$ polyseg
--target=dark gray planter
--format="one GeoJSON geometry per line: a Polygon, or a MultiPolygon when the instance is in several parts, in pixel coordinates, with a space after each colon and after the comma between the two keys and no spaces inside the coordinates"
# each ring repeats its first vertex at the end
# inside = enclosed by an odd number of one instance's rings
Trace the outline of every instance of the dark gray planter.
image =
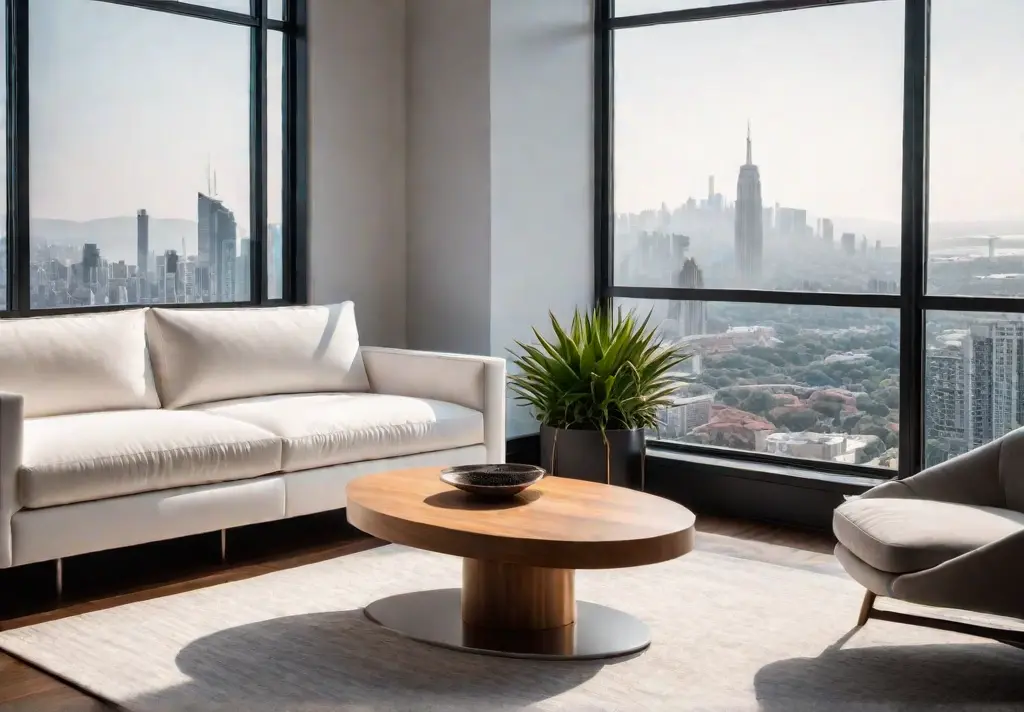
{"type": "Polygon", "coordinates": [[[644,472],[645,436],[643,429],[606,431],[607,445],[600,431],[592,430],[558,429],[542,425],[540,431],[540,461],[543,468],[554,475],[627,487],[643,491],[645,484],[644,472]]]}

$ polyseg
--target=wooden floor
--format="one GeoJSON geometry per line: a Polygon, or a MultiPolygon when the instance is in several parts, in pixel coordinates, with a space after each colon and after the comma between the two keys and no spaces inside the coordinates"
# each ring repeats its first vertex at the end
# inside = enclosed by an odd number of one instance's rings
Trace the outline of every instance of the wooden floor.
{"type": "MultiPolygon", "coordinates": [[[[220,543],[217,534],[74,558],[65,563],[65,595],[59,604],[53,596],[53,564],[44,564],[0,572],[0,629],[6,629],[238,580],[352,553],[377,546],[381,543],[359,535],[332,514],[229,532],[229,564],[220,564],[220,543]]],[[[828,536],[754,523],[698,516],[697,549],[806,569],[835,572],[838,568],[831,554],[834,541],[828,536]]],[[[46,674],[0,653],[0,712],[109,712],[115,708],[85,694],[46,674]]]]}

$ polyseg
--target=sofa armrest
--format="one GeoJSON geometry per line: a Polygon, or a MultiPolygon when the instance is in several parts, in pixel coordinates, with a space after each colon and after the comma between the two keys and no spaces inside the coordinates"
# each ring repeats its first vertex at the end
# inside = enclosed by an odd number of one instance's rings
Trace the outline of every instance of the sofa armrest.
{"type": "Polygon", "coordinates": [[[17,492],[17,477],[22,461],[23,397],[17,394],[0,392],[0,568],[10,567],[13,563],[13,553],[11,537],[12,529],[11,523],[14,513],[20,508],[17,492]]]}
{"type": "Polygon", "coordinates": [[[446,401],[482,412],[484,417],[484,443],[489,463],[504,463],[505,454],[506,378],[505,359],[494,357],[430,352],[378,347],[361,347],[361,353],[371,388],[376,393],[406,396],[446,401]]]}

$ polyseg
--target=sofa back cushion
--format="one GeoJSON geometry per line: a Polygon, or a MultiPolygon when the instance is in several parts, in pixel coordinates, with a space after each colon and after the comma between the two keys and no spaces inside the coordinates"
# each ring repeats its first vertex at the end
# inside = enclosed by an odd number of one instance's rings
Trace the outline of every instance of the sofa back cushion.
{"type": "Polygon", "coordinates": [[[157,385],[164,407],[175,408],[200,403],[283,393],[369,391],[369,384],[360,353],[353,303],[346,302],[338,305],[294,307],[178,310],[151,308],[148,317],[148,333],[157,385]]]}
{"type": "Polygon", "coordinates": [[[19,393],[24,397],[24,413],[27,418],[86,412],[160,407],[147,350],[145,308],[118,312],[0,320],[0,391],[19,393]]]}

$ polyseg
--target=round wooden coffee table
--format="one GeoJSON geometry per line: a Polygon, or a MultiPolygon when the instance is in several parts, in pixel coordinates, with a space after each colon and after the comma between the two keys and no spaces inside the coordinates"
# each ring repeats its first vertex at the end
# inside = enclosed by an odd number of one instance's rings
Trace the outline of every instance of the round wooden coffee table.
{"type": "Polygon", "coordinates": [[[440,468],[420,468],[368,475],[347,484],[347,517],[355,527],[382,540],[463,558],[463,588],[420,591],[388,597],[370,604],[364,611],[372,621],[413,639],[444,646],[498,655],[566,659],[606,658],[638,652],[650,645],[648,626],[630,615],[609,607],[575,600],[575,570],[622,568],[665,562],[693,549],[695,517],[689,510],[666,499],[619,487],[549,476],[511,500],[493,502],[472,497],[439,481],[440,468]]]}

